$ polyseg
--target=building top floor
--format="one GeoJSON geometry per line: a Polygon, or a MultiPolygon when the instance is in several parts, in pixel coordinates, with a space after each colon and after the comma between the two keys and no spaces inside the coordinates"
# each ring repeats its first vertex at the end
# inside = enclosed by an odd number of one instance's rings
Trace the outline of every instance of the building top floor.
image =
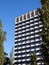
{"type": "Polygon", "coordinates": [[[27,20],[31,18],[33,18],[39,15],[40,15],[38,11],[36,10],[32,10],[34,11],[31,11],[27,13],[22,15],[15,18],[15,24],[17,21],[17,23],[27,20]]]}

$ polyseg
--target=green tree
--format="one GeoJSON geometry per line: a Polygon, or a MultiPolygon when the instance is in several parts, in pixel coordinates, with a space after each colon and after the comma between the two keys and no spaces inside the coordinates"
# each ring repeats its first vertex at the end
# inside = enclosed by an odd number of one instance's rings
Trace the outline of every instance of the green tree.
{"type": "Polygon", "coordinates": [[[2,24],[0,19],[0,65],[3,65],[5,60],[4,49],[4,48],[3,44],[6,39],[6,38],[5,35],[6,37],[6,32],[3,32],[2,28],[2,24]]]}
{"type": "Polygon", "coordinates": [[[41,15],[41,17],[40,17],[43,24],[42,30],[41,34],[43,43],[42,44],[41,46],[43,57],[45,65],[49,65],[49,0],[41,0],[42,7],[43,8],[39,9],[38,10],[41,15]]]}
{"type": "Polygon", "coordinates": [[[37,65],[37,57],[34,51],[32,55],[31,53],[31,65],[37,65]]]}

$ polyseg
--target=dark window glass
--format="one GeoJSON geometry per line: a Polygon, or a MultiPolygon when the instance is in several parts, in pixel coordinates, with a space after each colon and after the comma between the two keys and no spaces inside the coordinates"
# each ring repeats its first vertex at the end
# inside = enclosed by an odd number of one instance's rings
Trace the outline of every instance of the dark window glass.
{"type": "Polygon", "coordinates": [[[31,12],[31,17],[35,16],[34,15],[34,12],[31,12]]]}
{"type": "Polygon", "coordinates": [[[20,18],[20,21],[22,21],[22,15],[20,18]]]}
{"type": "Polygon", "coordinates": [[[27,17],[28,18],[30,18],[30,14],[28,12],[27,17]]]}
{"type": "Polygon", "coordinates": [[[19,20],[19,18],[17,18],[17,23],[19,20]]]}
{"type": "Polygon", "coordinates": [[[24,15],[24,19],[26,19],[26,15],[24,15]]]}
{"type": "Polygon", "coordinates": [[[38,15],[38,11],[35,11],[35,15],[38,15]]]}

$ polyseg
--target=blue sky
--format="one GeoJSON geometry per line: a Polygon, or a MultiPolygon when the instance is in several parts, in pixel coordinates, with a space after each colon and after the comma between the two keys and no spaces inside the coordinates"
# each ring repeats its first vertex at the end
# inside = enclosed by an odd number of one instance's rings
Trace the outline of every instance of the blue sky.
{"type": "Polygon", "coordinates": [[[6,31],[7,35],[6,33],[6,41],[4,43],[4,49],[6,53],[7,51],[8,55],[8,57],[12,48],[13,46],[14,48],[14,27],[15,21],[15,17],[19,16],[28,12],[34,10],[38,8],[41,8],[40,0],[0,0],[0,17],[2,20],[3,27],[3,31],[6,31]]]}

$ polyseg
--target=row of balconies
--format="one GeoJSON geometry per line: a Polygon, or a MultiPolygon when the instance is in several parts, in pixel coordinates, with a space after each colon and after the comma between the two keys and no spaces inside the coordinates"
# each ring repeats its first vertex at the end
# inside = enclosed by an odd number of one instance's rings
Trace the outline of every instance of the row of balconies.
{"type": "Polygon", "coordinates": [[[24,21],[24,22],[18,24],[14,24],[18,26],[22,26],[27,24],[36,23],[36,22],[39,23],[40,18],[36,18],[36,19],[28,20],[28,21],[24,21]],[[37,22],[38,21],[38,22],[37,22]]]}
{"type": "MultiPolygon", "coordinates": [[[[15,38],[19,39],[17,38],[23,38],[30,37],[31,38],[40,36],[40,33],[37,32],[37,33],[33,31],[29,31],[31,32],[28,32],[17,35],[17,33],[15,33],[15,38]]],[[[42,29],[39,30],[42,31],[42,29]]]]}
{"type": "Polygon", "coordinates": [[[32,37],[20,38],[15,38],[15,42],[21,41],[25,41],[26,43],[29,42],[27,43],[32,42],[41,40],[43,39],[39,36],[38,36],[31,38],[32,37]],[[28,41],[29,40],[31,41],[28,41]]]}
{"type": "Polygon", "coordinates": [[[34,33],[42,31],[41,27],[42,28],[41,26],[39,27],[40,26],[28,29],[24,30],[26,29],[22,30],[19,31],[15,30],[15,34],[18,33],[16,34],[21,34],[31,32],[29,33],[34,32],[32,33],[36,32],[34,33]]]}
{"type": "Polygon", "coordinates": [[[35,26],[42,25],[42,22],[38,21],[34,22],[35,23],[31,22],[30,24],[30,21],[28,21],[29,23],[28,24],[24,23],[23,24],[15,25],[15,28],[20,28],[30,26],[35,26]]]}

